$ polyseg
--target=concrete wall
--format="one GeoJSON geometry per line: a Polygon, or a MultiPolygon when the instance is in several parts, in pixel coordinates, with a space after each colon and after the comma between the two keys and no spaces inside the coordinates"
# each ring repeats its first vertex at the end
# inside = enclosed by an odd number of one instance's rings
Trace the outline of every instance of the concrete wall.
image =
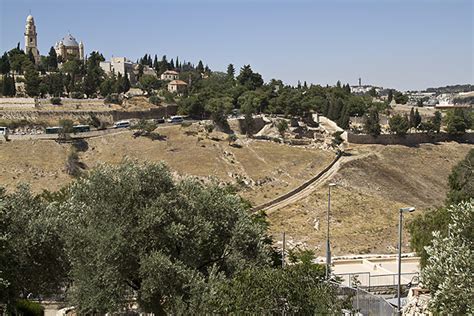
{"type": "Polygon", "coordinates": [[[347,133],[347,140],[349,143],[364,144],[375,144],[392,145],[397,144],[410,146],[422,143],[431,143],[451,141],[465,142],[466,143],[474,144],[474,133],[473,132],[467,133],[461,136],[453,136],[446,133],[430,134],[432,133],[416,133],[408,134],[404,136],[395,135],[391,134],[385,134],[374,137],[370,135],[363,134],[359,134],[347,133]]]}

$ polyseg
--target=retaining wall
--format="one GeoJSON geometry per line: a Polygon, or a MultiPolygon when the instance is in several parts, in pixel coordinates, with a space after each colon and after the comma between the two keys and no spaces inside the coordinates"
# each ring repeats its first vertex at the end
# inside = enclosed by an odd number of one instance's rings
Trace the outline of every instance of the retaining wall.
{"type": "Polygon", "coordinates": [[[452,141],[474,144],[474,132],[466,133],[463,135],[455,136],[445,133],[412,133],[402,136],[391,134],[384,134],[376,137],[365,134],[354,134],[349,132],[347,135],[347,140],[349,143],[362,144],[372,144],[395,145],[397,144],[410,146],[422,143],[432,143],[452,141]]]}

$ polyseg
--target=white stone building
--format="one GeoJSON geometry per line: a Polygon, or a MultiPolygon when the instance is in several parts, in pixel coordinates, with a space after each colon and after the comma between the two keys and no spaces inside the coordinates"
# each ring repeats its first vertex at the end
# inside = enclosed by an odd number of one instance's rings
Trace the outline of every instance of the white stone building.
{"type": "Polygon", "coordinates": [[[104,71],[106,75],[110,75],[114,72],[117,76],[119,73],[123,76],[127,75],[129,79],[132,84],[136,83],[136,76],[134,71],[135,69],[135,64],[129,60],[124,57],[113,57],[108,61],[100,62],[100,66],[104,71]]]}
{"type": "Polygon", "coordinates": [[[82,42],[78,43],[74,37],[69,33],[63,38],[63,39],[55,44],[54,48],[58,57],[60,57],[63,61],[75,59],[78,60],[84,60],[84,46],[82,42]]]}

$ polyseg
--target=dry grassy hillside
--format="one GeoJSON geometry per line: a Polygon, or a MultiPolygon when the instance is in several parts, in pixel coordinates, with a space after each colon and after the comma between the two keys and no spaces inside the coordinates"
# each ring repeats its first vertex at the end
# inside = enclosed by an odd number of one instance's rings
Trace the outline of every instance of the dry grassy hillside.
{"type": "MultiPolygon", "coordinates": [[[[447,178],[453,166],[467,154],[472,145],[452,143],[437,144],[425,144],[415,148],[400,146],[357,146],[352,149],[354,159],[343,165],[332,181],[338,184],[331,192],[332,199],[331,208],[332,217],[330,221],[333,251],[336,255],[364,253],[385,253],[396,252],[397,246],[398,208],[407,205],[417,206],[417,213],[443,203],[447,188],[447,178]]],[[[303,243],[323,256],[325,250],[327,195],[327,185],[296,203],[270,213],[271,229],[278,240],[282,231],[286,231],[288,239],[293,243],[303,243]]],[[[404,244],[408,252],[408,236],[405,235],[404,244]]],[[[413,215],[406,215],[407,221],[413,215]]]]}
{"type": "MultiPolygon", "coordinates": [[[[167,139],[153,141],[145,137],[133,138],[131,131],[95,138],[87,139],[88,150],[79,154],[81,160],[90,169],[100,163],[119,163],[125,159],[136,159],[142,161],[165,161],[178,175],[190,175],[202,177],[214,177],[227,182],[238,184],[242,195],[256,204],[266,201],[291,189],[322,170],[334,156],[333,152],[323,150],[289,146],[265,141],[242,141],[242,148],[231,147],[225,139],[224,134],[214,133],[208,138],[196,134],[193,128],[183,128],[179,126],[158,128],[158,132],[167,139]]],[[[20,182],[28,182],[37,193],[43,189],[55,190],[72,179],[65,174],[65,162],[71,146],[50,141],[14,141],[0,144],[0,184],[10,189],[20,182]]]]}

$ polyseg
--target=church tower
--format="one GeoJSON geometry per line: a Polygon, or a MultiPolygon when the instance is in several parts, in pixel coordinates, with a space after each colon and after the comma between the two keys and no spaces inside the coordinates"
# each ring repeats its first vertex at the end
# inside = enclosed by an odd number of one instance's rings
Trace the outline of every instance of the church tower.
{"type": "Polygon", "coordinates": [[[25,35],[25,53],[28,54],[30,50],[35,58],[35,62],[38,63],[40,59],[40,55],[37,46],[37,34],[33,16],[32,15],[28,15],[26,22],[24,37],[25,35]]]}

